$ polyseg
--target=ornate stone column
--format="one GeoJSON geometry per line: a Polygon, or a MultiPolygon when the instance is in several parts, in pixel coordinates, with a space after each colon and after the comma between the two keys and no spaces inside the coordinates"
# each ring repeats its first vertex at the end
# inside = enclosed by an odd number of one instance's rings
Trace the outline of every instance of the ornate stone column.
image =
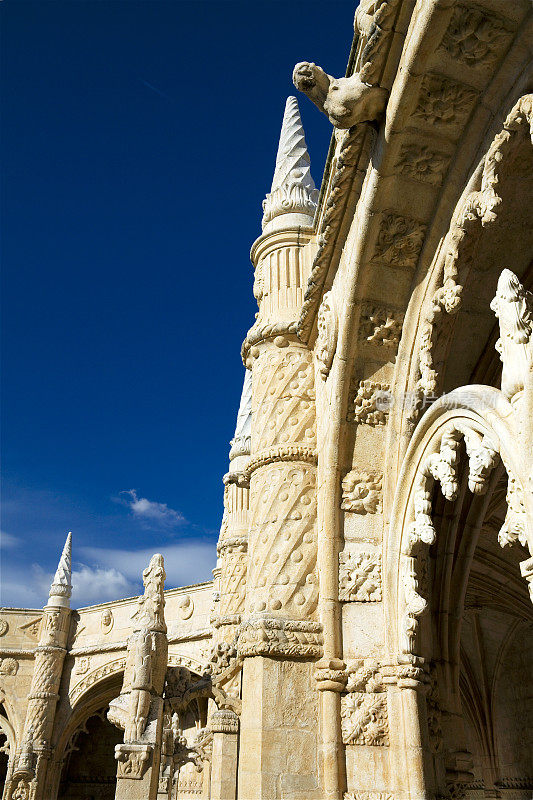
{"type": "Polygon", "coordinates": [[[250,370],[246,370],[234,438],[231,442],[229,471],[224,477],[224,513],[217,550],[220,594],[218,615],[213,617],[212,622],[218,630],[218,637],[220,641],[232,642],[243,612],[246,590],[248,556],[247,555],[249,514],[249,477],[246,471],[249,462],[251,441],[251,406],[252,378],[250,370]]]}
{"type": "Polygon", "coordinates": [[[72,538],[69,532],[49,594],[49,599],[42,618],[39,643],[35,653],[34,669],[24,729],[22,746],[17,758],[15,768],[5,796],[10,800],[45,800],[45,783],[51,755],[50,747],[62,673],[70,621],[71,571],[72,538]]]}
{"type": "Polygon", "coordinates": [[[163,694],[168,656],[168,645],[164,615],[164,585],[165,575],[163,558],[159,553],[152,557],[149,565],[143,572],[144,594],[139,598],[137,610],[134,615],[133,633],[128,642],[127,656],[122,689],[118,698],[110,703],[108,717],[111,722],[124,731],[124,743],[116,746],[115,757],[118,763],[117,772],[116,800],[155,800],[158,790],[163,730],[163,694]]]}
{"type": "Polygon", "coordinates": [[[296,326],[308,276],[305,246],[309,241],[317,194],[309,170],[309,160],[296,99],[289,98],[286,106],[271,193],[264,202],[263,234],[252,247],[252,258],[255,268],[255,293],[259,303],[259,315],[244,344],[243,353],[247,366],[252,368],[252,450],[247,472],[250,477],[249,563],[245,610],[239,638],[239,655],[244,658],[238,796],[245,798],[273,798],[298,791],[310,799],[319,792],[316,765],[318,723],[317,696],[312,670],[313,661],[321,656],[321,627],[314,616],[317,604],[316,555],[316,440],[314,390],[314,369],[311,352],[297,340],[296,326]]]}

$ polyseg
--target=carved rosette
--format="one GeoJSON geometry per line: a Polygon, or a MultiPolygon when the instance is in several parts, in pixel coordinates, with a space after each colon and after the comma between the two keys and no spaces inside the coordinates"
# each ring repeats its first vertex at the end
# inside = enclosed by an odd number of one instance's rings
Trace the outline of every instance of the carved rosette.
{"type": "Polygon", "coordinates": [[[368,471],[351,470],[344,478],[342,482],[342,494],[341,509],[345,511],[361,514],[371,513],[373,514],[381,511],[382,496],[382,474],[377,472],[368,471]]]}

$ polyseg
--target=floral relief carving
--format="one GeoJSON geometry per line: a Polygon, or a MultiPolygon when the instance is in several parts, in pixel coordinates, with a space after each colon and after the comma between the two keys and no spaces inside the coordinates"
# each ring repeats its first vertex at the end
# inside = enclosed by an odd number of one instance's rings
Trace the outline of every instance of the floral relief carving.
{"type": "Polygon", "coordinates": [[[498,534],[498,540],[501,547],[517,542],[526,548],[527,542],[527,516],[522,488],[520,486],[515,476],[509,472],[508,477],[507,495],[506,499],[507,505],[507,510],[504,522],[498,534]]]}
{"type": "Polygon", "coordinates": [[[319,370],[323,378],[327,378],[332,365],[337,343],[338,331],[338,319],[333,299],[333,293],[330,291],[325,293],[319,309],[317,324],[318,332],[316,350],[316,354],[319,365],[319,370]]]}
{"type": "Polygon", "coordinates": [[[344,477],[342,484],[342,496],[341,509],[347,511],[363,514],[368,513],[376,513],[381,510],[381,501],[382,477],[381,473],[352,470],[344,477]]]}
{"type": "Polygon", "coordinates": [[[512,34],[506,27],[502,20],[489,14],[484,10],[479,10],[458,4],[454,10],[450,24],[441,42],[440,49],[445,51],[451,58],[470,67],[481,66],[488,67],[493,65],[500,57],[504,48],[510,41],[512,34]]]}
{"type": "Polygon", "coordinates": [[[416,265],[424,238],[426,226],[414,219],[389,212],[384,212],[382,218],[372,262],[383,264],[396,268],[403,268],[414,269],[416,265]]]}
{"type": "Polygon", "coordinates": [[[380,691],[369,691],[350,692],[341,698],[341,726],[343,743],[348,744],[378,746],[387,746],[389,742],[388,717],[386,692],[380,691]]]}
{"type": "Polygon", "coordinates": [[[0,618],[0,637],[5,635],[7,632],[9,628],[9,626],[8,622],[4,618],[0,618]]]}
{"type": "Polygon", "coordinates": [[[359,424],[367,424],[373,426],[386,424],[387,416],[391,403],[390,385],[386,383],[380,383],[369,380],[363,380],[358,383],[355,391],[352,395],[349,404],[347,420],[359,424]]]}
{"type": "Polygon", "coordinates": [[[401,174],[418,181],[436,186],[441,185],[449,163],[449,156],[444,153],[436,151],[433,148],[415,143],[409,143],[401,147],[399,157],[396,166],[401,174]]]}
{"type": "Polygon", "coordinates": [[[371,344],[397,347],[401,335],[403,319],[403,314],[392,310],[386,307],[367,302],[363,304],[359,329],[359,336],[361,341],[371,344]]]}
{"type": "Polygon", "coordinates": [[[394,800],[393,795],[387,792],[365,791],[355,791],[355,792],[344,793],[344,800],[394,800]]]}
{"type": "Polygon", "coordinates": [[[413,115],[413,119],[421,121],[428,125],[437,126],[448,131],[458,129],[466,122],[478,93],[471,87],[450,80],[438,75],[426,75],[423,80],[417,106],[413,115]]]}
{"type": "Polygon", "coordinates": [[[381,557],[379,553],[353,553],[349,551],[339,553],[339,601],[377,602],[382,600],[381,557]]]}

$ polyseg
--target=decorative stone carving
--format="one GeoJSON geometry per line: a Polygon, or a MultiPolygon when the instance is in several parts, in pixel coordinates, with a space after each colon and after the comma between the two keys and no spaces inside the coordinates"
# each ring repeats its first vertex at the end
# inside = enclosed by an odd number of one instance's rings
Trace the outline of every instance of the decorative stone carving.
{"type": "Polygon", "coordinates": [[[353,553],[349,551],[339,553],[339,601],[376,602],[382,600],[381,566],[381,557],[379,553],[353,553]]]}
{"type": "Polygon", "coordinates": [[[503,393],[510,399],[523,390],[526,382],[530,375],[533,362],[533,295],[524,289],[517,277],[509,269],[504,269],[499,277],[496,294],[490,306],[499,320],[500,337],[495,345],[503,364],[501,387],[503,393]]]}
{"type": "Polygon", "coordinates": [[[81,675],[87,673],[90,668],[90,662],[91,664],[90,658],[86,656],[82,656],[82,657],[76,660],[74,672],[81,675]]]}
{"type": "Polygon", "coordinates": [[[39,616],[20,626],[19,630],[23,631],[23,633],[31,639],[35,640],[38,636],[41,623],[42,616],[39,616]]]}
{"type": "Polygon", "coordinates": [[[101,618],[100,620],[102,631],[105,635],[109,633],[113,627],[114,622],[114,618],[111,609],[105,608],[101,613],[101,618]]]}
{"type": "Polygon", "coordinates": [[[18,780],[16,779],[11,790],[10,796],[11,800],[29,800],[30,796],[30,785],[29,781],[24,778],[19,778],[18,780]]]}
{"type": "Polygon", "coordinates": [[[194,602],[192,598],[189,594],[182,596],[178,602],[179,616],[184,620],[189,619],[192,615],[194,611],[194,602]]]}
{"type": "Polygon", "coordinates": [[[263,618],[249,620],[241,626],[238,642],[239,655],[245,656],[265,655],[270,657],[281,656],[293,658],[319,658],[322,654],[322,628],[319,623],[301,620],[291,620],[263,618]]]}
{"type": "Polygon", "coordinates": [[[118,763],[117,777],[139,780],[143,777],[151,757],[152,749],[149,745],[127,743],[129,744],[118,744],[115,748],[115,758],[118,763]]]}
{"type": "Polygon", "coordinates": [[[122,658],[106,664],[94,670],[89,675],[74,686],[69,693],[69,700],[71,704],[76,703],[81,695],[90,689],[93,685],[109,675],[116,674],[124,669],[126,662],[126,658],[122,658]]]}
{"type": "Polygon", "coordinates": [[[380,383],[369,380],[361,380],[358,384],[353,398],[349,404],[348,415],[348,421],[375,426],[386,424],[388,412],[392,402],[392,398],[390,392],[390,385],[386,383],[380,383]]]}
{"type": "Polygon", "coordinates": [[[316,355],[320,365],[319,368],[320,373],[324,379],[328,376],[334,357],[337,343],[338,331],[338,317],[336,311],[332,292],[330,291],[325,293],[319,309],[317,324],[318,332],[316,347],[316,355]]]}
{"type": "Polygon", "coordinates": [[[370,302],[365,302],[362,307],[359,331],[359,337],[361,341],[370,344],[392,347],[396,347],[400,341],[403,319],[404,314],[370,302]]]}
{"type": "Polygon", "coordinates": [[[457,82],[452,81],[439,75],[426,75],[423,80],[417,106],[411,118],[447,131],[458,132],[460,128],[466,121],[471,111],[478,92],[473,88],[457,82]]]}
{"type": "Polygon", "coordinates": [[[329,192],[322,218],[318,246],[299,319],[295,328],[301,341],[308,341],[315,320],[314,313],[322,294],[324,281],[336,248],[341,248],[346,234],[340,225],[345,211],[350,188],[354,179],[355,168],[360,159],[369,157],[371,138],[362,126],[356,126],[345,133],[340,141],[329,192]]]}
{"type": "Polygon", "coordinates": [[[236,734],[238,733],[239,721],[237,714],[229,709],[217,709],[212,715],[210,719],[209,726],[213,733],[236,734]]]}
{"type": "Polygon", "coordinates": [[[7,632],[9,628],[9,626],[8,622],[4,618],[0,618],[0,637],[5,635],[7,632]]]}
{"type": "Polygon", "coordinates": [[[415,269],[421,248],[425,236],[426,226],[417,220],[399,215],[392,212],[383,212],[382,219],[372,261],[395,268],[415,269]]]}
{"type": "Polygon", "coordinates": [[[353,692],[343,697],[341,703],[341,719],[343,742],[347,744],[378,746],[388,746],[388,724],[386,695],[358,693],[353,692]]]}
{"type": "Polygon", "coordinates": [[[381,117],[384,112],[389,93],[383,88],[363,82],[358,74],[345,78],[336,79],[325,73],[322,68],[311,62],[301,62],[295,66],[293,73],[293,82],[296,88],[305,93],[320,110],[325,114],[336,128],[347,129],[361,122],[375,121],[381,117]]]}
{"type": "MultiPolygon", "coordinates": [[[[417,391],[421,397],[438,395],[439,375],[434,365],[446,354],[434,352],[438,341],[446,342],[443,328],[451,324],[446,316],[456,314],[461,307],[463,286],[474,263],[473,253],[484,226],[497,220],[496,210],[502,201],[497,192],[500,181],[500,171],[529,134],[533,112],[533,95],[529,94],[520,98],[506,119],[502,130],[494,139],[485,158],[480,190],[471,192],[465,199],[461,207],[454,216],[443,247],[444,261],[441,285],[435,291],[421,333],[419,343],[420,377],[417,384],[417,391]]],[[[493,310],[501,303],[497,296],[493,302],[493,310]]]]}
{"type": "Polygon", "coordinates": [[[13,676],[17,674],[19,666],[18,661],[14,658],[7,657],[0,660],[0,674],[13,676]]]}
{"type": "Polygon", "coordinates": [[[286,104],[276,161],[276,166],[271,191],[263,202],[263,227],[274,218],[283,214],[296,213],[308,216],[310,225],[316,208],[318,195],[310,170],[310,161],[296,97],[288,97],[286,104]]]}
{"type": "Polygon", "coordinates": [[[416,142],[402,145],[396,166],[401,174],[420,182],[430,184],[434,186],[439,186],[442,182],[448,167],[450,159],[448,155],[437,151],[433,148],[416,142]]]}
{"type": "MultiPolygon", "coordinates": [[[[137,608],[132,617],[134,621],[134,631],[128,642],[128,646],[123,684],[120,696],[109,704],[108,720],[124,731],[125,752],[129,753],[129,743],[141,741],[146,729],[149,717],[161,713],[161,699],[167,666],[168,648],[164,615],[164,586],[165,574],[163,558],[159,553],[151,558],[149,565],[143,572],[144,594],[139,597],[137,608]]],[[[135,766],[128,766],[129,755],[123,766],[118,765],[120,773],[135,766]]],[[[134,762],[138,761],[140,751],[134,750],[134,762]]]]}
{"type": "Polygon", "coordinates": [[[506,499],[507,505],[506,517],[498,535],[498,540],[501,547],[504,547],[515,542],[519,542],[522,546],[527,547],[527,514],[522,490],[515,476],[509,472],[508,477],[507,495],[506,499]]]}
{"type": "Polygon", "coordinates": [[[364,791],[355,791],[355,792],[344,793],[344,800],[394,800],[393,795],[388,792],[364,791]]]}
{"type": "Polygon", "coordinates": [[[462,5],[457,5],[454,10],[450,24],[440,44],[440,49],[448,54],[455,61],[470,67],[491,67],[501,56],[504,48],[509,44],[512,34],[500,18],[488,14],[486,10],[472,8],[462,5]]]}
{"type": "Polygon", "coordinates": [[[377,513],[381,511],[381,503],[382,477],[381,473],[355,470],[351,470],[344,478],[342,482],[342,496],[341,509],[347,511],[361,514],[370,513],[377,513]]]}

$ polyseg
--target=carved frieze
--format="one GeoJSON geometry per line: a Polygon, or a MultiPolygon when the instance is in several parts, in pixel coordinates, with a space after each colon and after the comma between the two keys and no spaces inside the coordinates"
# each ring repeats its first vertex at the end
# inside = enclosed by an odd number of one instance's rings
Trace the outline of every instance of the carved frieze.
{"type": "Polygon", "coordinates": [[[381,556],[378,552],[371,553],[343,551],[339,555],[339,600],[354,602],[377,602],[382,600],[381,556]]]}
{"type": "Polygon", "coordinates": [[[458,133],[472,111],[473,105],[478,93],[474,88],[451,80],[440,75],[433,74],[424,76],[421,88],[417,106],[412,116],[412,120],[419,121],[430,126],[434,126],[448,133],[458,133]]]}
{"type": "Polygon", "coordinates": [[[248,656],[263,655],[272,657],[279,656],[294,658],[319,658],[322,654],[322,627],[319,623],[301,620],[289,620],[274,618],[260,618],[249,620],[241,626],[238,643],[239,654],[244,657],[248,656]]]}
{"type": "Polygon", "coordinates": [[[344,800],[394,800],[393,795],[388,792],[364,791],[355,791],[355,792],[344,793],[344,800]]]}
{"type": "Polygon", "coordinates": [[[367,471],[351,470],[344,478],[342,482],[342,496],[341,509],[350,512],[362,514],[379,512],[381,508],[382,474],[377,472],[367,471]]]}
{"type": "Polygon", "coordinates": [[[347,420],[359,424],[367,424],[373,426],[386,424],[387,417],[391,404],[390,384],[386,383],[381,383],[370,380],[360,380],[356,386],[355,391],[352,391],[349,403],[347,420]]]}
{"type": "Polygon", "coordinates": [[[439,186],[442,182],[448,167],[450,159],[448,155],[438,151],[428,146],[417,143],[411,143],[402,145],[396,165],[399,173],[417,181],[430,184],[434,186],[439,186]]]}
{"type": "Polygon", "coordinates": [[[458,4],[454,9],[449,27],[446,31],[440,45],[440,50],[446,53],[455,61],[470,67],[491,67],[499,60],[505,47],[509,44],[512,34],[503,21],[499,18],[490,14],[484,9],[478,9],[458,4]]]}
{"type": "Polygon", "coordinates": [[[382,214],[378,236],[373,255],[372,262],[386,265],[395,268],[415,269],[421,248],[425,236],[426,226],[417,220],[387,211],[382,214]]]}

